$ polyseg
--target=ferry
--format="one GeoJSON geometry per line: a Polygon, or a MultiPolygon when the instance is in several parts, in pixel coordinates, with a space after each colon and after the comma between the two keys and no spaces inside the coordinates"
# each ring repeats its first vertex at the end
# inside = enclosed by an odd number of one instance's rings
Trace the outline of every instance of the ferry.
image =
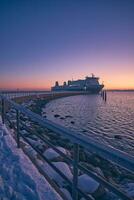
{"type": "Polygon", "coordinates": [[[96,94],[100,92],[103,89],[104,85],[99,83],[99,77],[95,77],[93,73],[92,76],[86,76],[85,79],[71,80],[73,81],[69,80],[68,81],[63,83],[63,85],[59,85],[58,81],[55,82],[55,86],[54,86],[50,89],[53,91],[86,91],[90,93],[96,93],[96,94]]]}

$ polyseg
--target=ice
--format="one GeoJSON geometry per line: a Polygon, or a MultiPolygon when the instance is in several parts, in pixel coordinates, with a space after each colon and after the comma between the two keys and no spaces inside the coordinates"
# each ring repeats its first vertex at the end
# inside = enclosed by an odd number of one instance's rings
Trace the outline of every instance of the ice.
{"type": "Polygon", "coordinates": [[[124,184],[123,188],[126,192],[129,197],[134,198],[134,182],[132,182],[124,184]]]}

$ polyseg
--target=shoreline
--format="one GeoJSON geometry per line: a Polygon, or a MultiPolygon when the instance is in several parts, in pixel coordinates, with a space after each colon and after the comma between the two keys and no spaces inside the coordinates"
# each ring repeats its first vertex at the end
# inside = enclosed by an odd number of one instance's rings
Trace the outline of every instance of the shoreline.
{"type": "Polygon", "coordinates": [[[29,107],[33,112],[37,112],[36,113],[41,115],[42,107],[42,106],[46,107],[44,106],[51,101],[56,99],[61,98],[72,96],[81,95],[89,95],[88,93],[78,92],[71,92],[67,93],[59,93],[45,94],[35,95],[18,97],[14,97],[13,100],[17,103],[22,104],[22,105],[27,102],[34,101],[35,105],[34,103],[31,107],[29,107]],[[36,105],[36,104],[38,104],[38,109],[36,105]]]}
{"type": "MultiPolygon", "coordinates": [[[[134,178],[134,176],[126,171],[117,166],[115,166],[110,162],[93,153],[94,152],[87,152],[82,149],[84,148],[80,148],[80,151],[79,162],[85,167],[101,176],[109,182],[117,184],[121,186],[132,182],[134,178]]],[[[52,142],[54,146],[62,147],[63,148],[68,152],[72,159],[73,156],[72,151],[72,147],[68,139],[63,138],[59,135],[47,129],[45,130],[36,124],[32,123],[26,119],[22,117],[21,120],[26,123],[29,123],[29,129],[30,127],[32,133],[36,133],[40,134],[44,137],[47,137],[52,142]]],[[[34,98],[34,100],[31,96],[30,99],[26,98],[25,99],[25,103],[23,102],[25,98],[21,98],[21,104],[25,106],[38,114],[42,115],[42,108],[50,101],[59,98],[65,97],[66,96],[64,95],[59,95],[61,96],[50,96],[44,97],[34,98]]],[[[40,146],[39,138],[35,138],[31,135],[27,135],[27,137],[37,145],[39,143],[38,148],[41,148],[42,153],[44,153],[50,149],[48,145],[40,146]]],[[[70,169],[72,167],[66,162],[65,158],[57,157],[59,158],[53,159],[52,158],[52,162],[61,162],[67,164],[70,169]]],[[[65,95],[70,96],[72,94],[65,95]]],[[[70,189],[68,191],[71,193],[70,189]]]]}

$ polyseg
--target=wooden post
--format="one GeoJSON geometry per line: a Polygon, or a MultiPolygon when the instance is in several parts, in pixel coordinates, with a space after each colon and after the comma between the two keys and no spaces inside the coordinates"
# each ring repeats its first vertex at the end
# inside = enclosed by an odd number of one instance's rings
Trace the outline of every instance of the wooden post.
{"type": "Polygon", "coordinates": [[[107,100],[107,94],[105,90],[105,92],[104,99],[106,103],[107,100]]]}
{"type": "Polygon", "coordinates": [[[104,89],[102,95],[104,101],[104,89]]]}

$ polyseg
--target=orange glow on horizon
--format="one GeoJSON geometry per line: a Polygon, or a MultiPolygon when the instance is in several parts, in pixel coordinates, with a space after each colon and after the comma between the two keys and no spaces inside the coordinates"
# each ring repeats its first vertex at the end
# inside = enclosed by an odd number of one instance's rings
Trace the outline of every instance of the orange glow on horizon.
{"type": "MultiPolygon", "coordinates": [[[[60,85],[61,84],[65,81],[71,80],[73,77],[73,80],[82,79],[84,79],[87,75],[90,76],[92,71],[95,75],[100,77],[100,84],[103,82],[105,86],[105,89],[134,89],[134,69],[133,64],[129,64],[119,65],[112,63],[111,65],[106,63],[100,65],[98,60],[99,63],[93,64],[86,64],[82,66],[85,66],[81,68],[82,64],[76,65],[74,63],[70,64],[71,68],[69,71],[68,68],[61,64],[64,67],[59,69],[55,63],[55,67],[52,71],[45,74],[45,69],[37,69],[36,73],[30,71],[30,72],[26,74],[24,73],[17,74],[9,75],[1,76],[0,79],[0,89],[7,89],[11,90],[15,89],[24,90],[50,90],[53,85],[54,87],[55,81],[58,81],[60,85]],[[98,67],[96,70],[96,66],[100,66],[98,70],[98,67]]],[[[67,67],[68,63],[66,63],[67,67]]]]}
{"type": "MultiPolygon", "coordinates": [[[[23,90],[50,90],[53,85],[54,85],[56,80],[58,80],[59,84],[61,84],[64,82],[62,81],[67,81],[68,79],[65,80],[65,79],[58,77],[57,78],[51,81],[47,80],[48,81],[42,81],[41,79],[34,81],[31,80],[29,81],[22,82],[18,80],[17,82],[17,80],[13,82],[6,81],[2,82],[0,80],[0,87],[1,91],[3,89],[12,90],[16,89],[23,90]]],[[[134,77],[131,77],[134,75],[132,75],[128,77],[120,76],[111,76],[113,77],[108,76],[104,77],[103,75],[103,80],[105,88],[106,89],[128,89],[133,90],[134,88],[134,77]]],[[[100,81],[100,85],[102,83],[101,79],[100,81]]]]}

